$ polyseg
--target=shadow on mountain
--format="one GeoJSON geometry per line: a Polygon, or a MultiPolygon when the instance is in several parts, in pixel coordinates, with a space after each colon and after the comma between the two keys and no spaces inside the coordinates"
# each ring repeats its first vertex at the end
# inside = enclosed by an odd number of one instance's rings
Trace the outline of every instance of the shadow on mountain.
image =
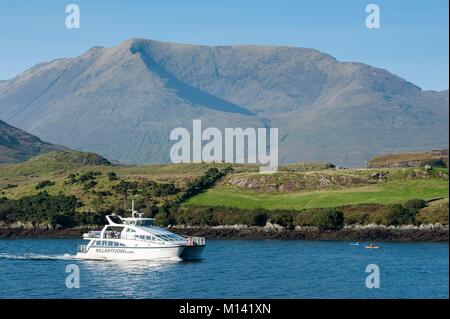
{"type": "Polygon", "coordinates": [[[166,80],[166,87],[174,89],[178,92],[178,95],[191,103],[203,106],[207,108],[223,112],[243,114],[243,115],[254,116],[256,114],[238,105],[216,97],[197,88],[191,86],[179,80],[145,53],[139,51],[139,49],[131,48],[130,50],[132,54],[140,53],[141,56],[148,69],[149,69],[155,72],[162,78],[166,80]]]}

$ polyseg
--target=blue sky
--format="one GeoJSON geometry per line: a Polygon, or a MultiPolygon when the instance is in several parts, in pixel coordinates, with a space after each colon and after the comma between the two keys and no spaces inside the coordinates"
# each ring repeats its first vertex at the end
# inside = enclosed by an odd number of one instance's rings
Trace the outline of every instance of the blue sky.
{"type": "Polygon", "coordinates": [[[129,1],[72,0],[68,1],[2,0],[0,4],[0,79],[8,79],[37,63],[63,57],[77,56],[93,46],[114,46],[131,37],[139,37],[165,41],[213,45],[242,44],[263,44],[284,45],[314,48],[327,53],[343,61],[357,61],[386,69],[425,89],[441,90],[448,89],[449,67],[448,0],[392,0],[388,1],[368,0],[312,0],[308,1],[292,0],[155,0],[129,1]],[[367,29],[365,25],[365,6],[370,3],[377,3],[381,10],[381,29],[367,29]],[[81,12],[81,29],[67,29],[65,25],[65,6],[70,3],[78,4],[81,12]]]}

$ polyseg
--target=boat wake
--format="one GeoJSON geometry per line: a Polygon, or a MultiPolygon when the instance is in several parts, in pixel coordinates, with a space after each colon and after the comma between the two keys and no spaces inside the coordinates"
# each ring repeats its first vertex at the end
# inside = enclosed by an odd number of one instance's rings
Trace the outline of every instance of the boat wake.
{"type": "Polygon", "coordinates": [[[34,254],[14,255],[12,254],[0,253],[0,259],[6,259],[27,260],[73,260],[75,259],[75,255],[66,254],[60,255],[52,255],[34,254]]]}

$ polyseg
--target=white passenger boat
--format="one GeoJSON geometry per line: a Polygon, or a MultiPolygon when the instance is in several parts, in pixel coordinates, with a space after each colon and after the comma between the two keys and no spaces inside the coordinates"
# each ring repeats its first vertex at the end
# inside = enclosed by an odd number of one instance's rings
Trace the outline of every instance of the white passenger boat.
{"type": "Polygon", "coordinates": [[[186,260],[199,259],[205,246],[205,238],[201,237],[184,237],[153,225],[153,218],[142,218],[143,215],[134,210],[134,200],[132,203],[132,217],[126,218],[116,215],[107,215],[106,218],[108,222],[101,231],[91,231],[83,235],[83,239],[90,241],[87,245],[79,245],[77,253],[75,257],[79,259],[104,260],[152,260],[165,259],[186,260]]]}

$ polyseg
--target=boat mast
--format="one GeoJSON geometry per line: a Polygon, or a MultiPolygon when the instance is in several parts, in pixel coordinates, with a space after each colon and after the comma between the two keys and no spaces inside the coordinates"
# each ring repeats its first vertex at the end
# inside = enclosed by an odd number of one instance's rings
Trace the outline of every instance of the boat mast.
{"type": "Polygon", "coordinates": [[[134,196],[133,194],[132,197],[132,203],[131,207],[132,217],[135,217],[135,215],[137,212],[134,207],[135,207],[134,196]]]}

